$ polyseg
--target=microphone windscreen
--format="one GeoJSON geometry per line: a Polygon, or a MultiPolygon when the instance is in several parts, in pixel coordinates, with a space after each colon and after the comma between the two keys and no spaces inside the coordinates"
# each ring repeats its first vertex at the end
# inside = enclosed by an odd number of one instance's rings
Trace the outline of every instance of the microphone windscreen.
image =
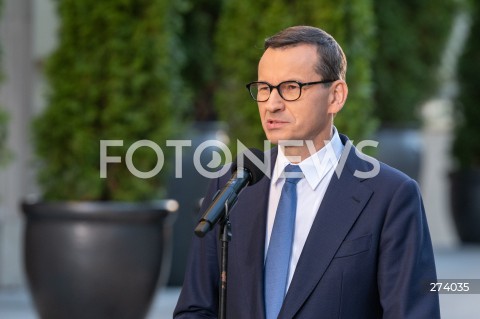
{"type": "Polygon", "coordinates": [[[237,170],[239,161],[241,156],[241,162],[243,162],[243,168],[251,173],[252,178],[250,182],[250,186],[254,184],[261,180],[265,174],[259,166],[252,162],[249,156],[257,157],[260,162],[264,162],[264,153],[258,149],[250,148],[249,150],[237,156],[237,160],[232,163],[231,172],[233,173],[237,170]],[[245,156],[247,152],[252,153],[248,156],[245,156]]]}

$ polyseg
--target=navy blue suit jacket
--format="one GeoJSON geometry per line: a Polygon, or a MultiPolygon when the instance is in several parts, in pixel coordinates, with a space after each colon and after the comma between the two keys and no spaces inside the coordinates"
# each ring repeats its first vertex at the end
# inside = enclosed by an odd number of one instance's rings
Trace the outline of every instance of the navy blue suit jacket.
{"type": "MultiPolygon", "coordinates": [[[[416,182],[402,173],[382,163],[376,177],[363,179],[354,176],[355,171],[366,172],[373,170],[370,161],[362,159],[352,147],[339,177],[335,173],[332,178],[306,241],[278,318],[327,318],[364,319],[387,318],[440,319],[438,295],[427,290],[428,282],[436,281],[436,274],[432,246],[420,193],[416,182]]],[[[264,319],[264,248],[270,179],[265,177],[256,184],[248,187],[240,195],[237,203],[231,211],[232,237],[229,252],[227,298],[227,319],[264,319]]],[[[194,238],[183,287],[174,314],[174,318],[217,318],[220,247],[217,228],[202,238],[194,238]]],[[[213,196],[228,180],[230,175],[212,181],[203,205],[203,211],[209,205],[213,196]]],[[[272,149],[272,163],[276,157],[276,149],[272,149]]],[[[349,143],[347,137],[341,136],[343,144],[349,143]]]]}

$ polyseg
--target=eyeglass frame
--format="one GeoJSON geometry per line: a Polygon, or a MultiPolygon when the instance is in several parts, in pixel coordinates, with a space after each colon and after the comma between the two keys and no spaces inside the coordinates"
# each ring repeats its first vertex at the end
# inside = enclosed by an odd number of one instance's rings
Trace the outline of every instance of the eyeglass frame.
{"type": "Polygon", "coordinates": [[[277,91],[282,99],[286,100],[284,101],[292,102],[297,100],[300,99],[303,90],[301,89],[305,86],[308,86],[318,84],[322,84],[331,83],[337,80],[325,80],[310,82],[302,82],[294,80],[288,80],[286,81],[281,82],[276,86],[270,84],[270,83],[262,81],[254,81],[247,84],[246,87],[250,94],[253,99],[258,102],[264,102],[268,101],[270,97],[273,90],[273,89],[277,89],[277,91]],[[282,84],[288,83],[291,82],[298,83],[300,90],[299,96],[295,99],[291,100],[285,98],[281,92],[281,90],[279,89],[282,84]],[[258,84],[256,83],[266,84],[269,88],[270,91],[267,99],[259,101],[252,93],[250,89],[250,87],[254,84],[258,84]]]}

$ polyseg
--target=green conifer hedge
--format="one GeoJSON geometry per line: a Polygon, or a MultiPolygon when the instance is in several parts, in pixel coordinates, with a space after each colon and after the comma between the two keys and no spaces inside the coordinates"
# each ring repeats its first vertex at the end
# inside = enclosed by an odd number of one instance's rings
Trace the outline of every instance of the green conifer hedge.
{"type": "Polygon", "coordinates": [[[436,1],[424,0],[374,0],[377,29],[377,46],[375,62],[373,64],[373,76],[375,91],[375,113],[383,125],[419,125],[420,119],[418,109],[422,102],[431,97],[438,87],[436,73],[450,28],[454,11],[454,0],[440,0],[436,1]]]}
{"type": "Polygon", "coordinates": [[[480,109],[479,105],[480,101],[480,43],[477,38],[480,33],[480,4],[476,1],[469,1],[471,8],[472,24],[468,41],[459,62],[458,78],[460,83],[460,92],[457,103],[457,112],[455,113],[457,122],[453,146],[453,154],[457,161],[459,169],[480,169],[480,126],[479,122],[480,116],[480,109]]]}
{"type": "MultiPolygon", "coordinates": [[[[162,173],[152,178],[144,179],[134,176],[125,165],[125,157],[127,150],[134,142],[145,139],[154,141],[165,151],[165,140],[172,137],[175,130],[179,129],[180,117],[185,108],[179,71],[184,60],[178,37],[181,26],[179,1],[157,0],[62,0],[57,2],[60,19],[59,46],[49,59],[45,70],[50,87],[47,109],[35,120],[34,134],[36,150],[41,162],[39,177],[46,199],[117,200],[138,200],[151,198],[160,191],[162,173]],[[108,178],[100,178],[100,140],[123,140],[123,147],[108,147],[108,156],[121,156],[122,163],[108,165],[108,178]]],[[[150,147],[141,147],[134,153],[133,162],[138,171],[148,172],[156,166],[158,157],[150,147]]]]}

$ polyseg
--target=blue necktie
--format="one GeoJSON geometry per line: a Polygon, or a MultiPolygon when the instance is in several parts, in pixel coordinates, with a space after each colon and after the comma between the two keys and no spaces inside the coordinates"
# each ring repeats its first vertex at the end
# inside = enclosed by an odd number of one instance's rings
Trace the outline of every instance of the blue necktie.
{"type": "Polygon", "coordinates": [[[302,172],[299,166],[289,165],[285,168],[286,176],[286,180],[282,190],[274,222],[267,253],[265,264],[265,299],[266,319],[276,319],[280,311],[285,296],[289,273],[289,268],[294,232],[296,211],[297,199],[296,185],[300,180],[298,172],[302,172]]]}

